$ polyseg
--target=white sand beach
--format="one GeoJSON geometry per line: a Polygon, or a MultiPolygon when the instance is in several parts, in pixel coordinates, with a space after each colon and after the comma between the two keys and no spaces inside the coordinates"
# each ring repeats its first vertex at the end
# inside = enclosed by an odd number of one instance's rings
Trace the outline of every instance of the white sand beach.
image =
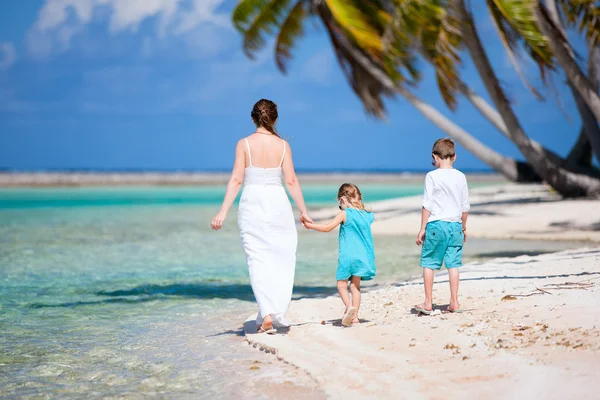
{"type": "MultiPolygon", "coordinates": [[[[431,316],[418,317],[411,307],[422,301],[423,291],[420,278],[364,293],[359,325],[348,328],[341,327],[342,302],[335,296],[323,299],[303,299],[292,303],[288,317],[297,323],[288,333],[272,335],[252,333],[252,323],[246,323],[248,343],[306,371],[314,378],[329,398],[420,399],[482,398],[497,399],[530,398],[562,399],[567,398],[596,398],[600,387],[600,247],[595,243],[600,241],[600,201],[561,201],[541,185],[521,186],[510,185],[472,191],[472,212],[468,226],[471,237],[562,240],[567,239],[590,240],[590,247],[550,254],[495,259],[484,263],[473,263],[461,268],[460,302],[464,312],[460,314],[444,313],[450,295],[445,269],[437,274],[434,289],[435,313],[431,316]]],[[[372,204],[378,220],[373,230],[378,234],[416,234],[419,224],[420,199],[415,197],[372,204]]],[[[327,218],[335,210],[321,210],[315,217],[327,218]]]]}

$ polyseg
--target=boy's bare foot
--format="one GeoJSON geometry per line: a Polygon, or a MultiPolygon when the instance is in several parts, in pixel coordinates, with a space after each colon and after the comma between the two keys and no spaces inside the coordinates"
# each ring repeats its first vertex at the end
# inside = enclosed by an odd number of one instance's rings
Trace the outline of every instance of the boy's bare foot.
{"type": "Polygon", "coordinates": [[[448,305],[447,311],[452,312],[456,312],[460,310],[460,304],[459,306],[458,302],[450,302],[449,307],[448,305]]]}
{"type": "Polygon", "coordinates": [[[414,309],[418,312],[427,315],[431,314],[433,310],[433,308],[432,304],[426,305],[428,304],[422,303],[424,304],[416,305],[415,304],[414,309]]]}

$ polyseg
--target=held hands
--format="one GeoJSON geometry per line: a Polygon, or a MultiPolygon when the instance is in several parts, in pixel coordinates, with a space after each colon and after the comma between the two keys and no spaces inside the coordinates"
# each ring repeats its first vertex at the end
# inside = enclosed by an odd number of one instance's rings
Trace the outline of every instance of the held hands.
{"type": "Polygon", "coordinates": [[[226,213],[220,211],[214,218],[212,222],[211,226],[213,230],[217,231],[221,229],[226,218],[226,213]]]}
{"type": "Polygon", "coordinates": [[[425,230],[420,230],[418,234],[417,233],[416,244],[419,246],[423,244],[425,236],[425,230]]]}
{"type": "Polygon", "coordinates": [[[310,229],[310,228],[309,224],[313,224],[314,222],[310,217],[307,212],[303,212],[300,217],[300,221],[302,224],[306,229],[310,229]]]}

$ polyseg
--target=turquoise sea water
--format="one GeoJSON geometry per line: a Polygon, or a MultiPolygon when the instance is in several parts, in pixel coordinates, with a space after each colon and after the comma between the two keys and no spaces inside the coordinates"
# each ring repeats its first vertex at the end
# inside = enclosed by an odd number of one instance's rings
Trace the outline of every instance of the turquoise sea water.
{"type": "MultiPolygon", "coordinates": [[[[223,230],[217,233],[211,231],[209,224],[222,199],[223,187],[176,188],[162,187],[104,188],[63,189],[0,189],[0,398],[147,398],[258,398],[262,383],[282,383],[298,372],[249,348],[240,337],[241,323],[255,309],[237,229],[236,210],[232,210],[223,230]],[[260,370],[249,370],[256,359],[262,362],[260,370]]],[[[327,296],[334,293],[337,252],[337,235],[302,231],[300,232],[295,291],[295,298],[327,296]]],[[[371,285],[380,285],[419,274],[419,251],[411,237],[375,237],[378,275],[371,285]]],[[[573,243],[554,243],[470,240],[466,252],[467,259],[473,260],[508,253],[553,251],[578,245],[573,243]]],[[[421,193],[421,185],[373,185],[361,186],[366,202],[421,193]]],[[[311,207],[335,203],[336,185],[305,186],[306,200],[311,207]]]]}

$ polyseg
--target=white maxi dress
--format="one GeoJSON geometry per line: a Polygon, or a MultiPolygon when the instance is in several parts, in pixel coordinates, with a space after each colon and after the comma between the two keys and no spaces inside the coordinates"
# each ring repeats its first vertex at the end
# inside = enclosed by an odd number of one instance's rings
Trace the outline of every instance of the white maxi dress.
{"type": "Polygon", "coordinates": [[[274,168],[258,168],[253,166],[249,142],[246,138],[250,166],[245,170],[244,187],[239,206],[238,221],[242,243],[246,256],[251,284],[259,309],[257,324],[261,324],[264,316],[271,314],[274,327],[287,327],[290,323],[284,318],[291,300],[295,271],[297,244],[297,230],[291,204],[282,183],[282,164],[285,156],[286,146],[284,141],[283,154],[279,166],[274,168]]]}

